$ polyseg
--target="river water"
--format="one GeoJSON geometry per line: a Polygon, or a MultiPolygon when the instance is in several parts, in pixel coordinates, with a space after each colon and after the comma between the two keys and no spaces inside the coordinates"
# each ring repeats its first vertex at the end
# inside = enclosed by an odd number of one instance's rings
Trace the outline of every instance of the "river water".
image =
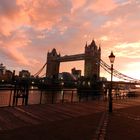
{"type": "MultiPolygon", "coordinates": [[[[28,104],[37,104],[54,103],[71,102],[77,102],[79,99],[79,97],[77,93],[76,89],[65,89],[62,91],[41,91],[37,89],[32,89],[30,90],[29,91],[28,104]]],[[[0,90],[0,107],[5,106],[11,106],[13,101],[13,97],[14,91],[12,90],[0,90]]],[[[21,105],[22,104],[22,100],[20,97],[18,100],[18,105],[21,105]]]]}
{"type": "MultiPolygon", "coordinates": [[[[63,91],[41,91],[33,87],[32,87],[30,91],[29,89],[29,93],[28,104],[38,104],[55,103],[72,102],[76,102],[84,100],[88,100],[93,99],[93,95],[92,97],[88,96],[87,98],[87,96],[80,98],[78,94],[76,89],[63,89],[63,91]]],[[[13,97],[14,91],[12,90],[0,90],[0,107],[7,106],[12,106],[13,101],[13,97]]],[[[121,97],[127,96],[125,95],[129,93],[124,90],[123,90],[121,91],[120,91],[119,95],[123,96],[121,97]]],[[[18,105],[21,105],[22,103],[22,98],[18,99],[18,105]]],[[[137,94],[138,95],[140,96],[140,89],[138,89],[137,94]]],[[[116,97],[114,92],[113,94],[113,95],[114,100],[117,96],[116,97]]],[[[102,96],[101,99],[106,98],[102,96]]],[[[94,99],[97,99],[97,97],[94,97],[94,99]]],[[[108,97],[108,96],[109,95],[105,96],[108,97]]]]}

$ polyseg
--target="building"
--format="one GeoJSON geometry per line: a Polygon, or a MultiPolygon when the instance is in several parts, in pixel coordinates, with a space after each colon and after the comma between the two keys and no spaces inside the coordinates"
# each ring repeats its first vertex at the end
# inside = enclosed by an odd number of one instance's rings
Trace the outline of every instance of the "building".
{"type": "Polygon", "coordinates": [[[4,75],[6,71],[6,68],[1,62],[0,67],[0,76],[4,75]]]}
{"type": "Polygon", "coordinates": [[[27,70],[23,70],[19,72],[19,77],[22,78],[29,78],[30,76],[30,72],[27,70]]]}
{"type": "Polygon", "coordinates": [[[14,74],[9,70],[7,70],[5,66],[1,63],[0,66],[0,82],[5,83],[6,82],[10,82],[12,78],[12,74],[14,74]]]}
{"type": "Polygon", "coordinates": [[[81,77],[81,70],[76,70],[76,68],[72,68],[74,69],[71,69],[71,72],[77,79],[81,77]]]}
{"type": "Polygon", "coordinates": [[[58,79],[60,80],[64,83],[64,87],[75,87],[77,83],[76,79],[74,75],[68,72],[63,72],[58,74],[58,79]]]}
{"type": "Polygon", "coordinates": [[[100,77],[100,81],[107,81],[107,78],[105,77],[100,77]]]}

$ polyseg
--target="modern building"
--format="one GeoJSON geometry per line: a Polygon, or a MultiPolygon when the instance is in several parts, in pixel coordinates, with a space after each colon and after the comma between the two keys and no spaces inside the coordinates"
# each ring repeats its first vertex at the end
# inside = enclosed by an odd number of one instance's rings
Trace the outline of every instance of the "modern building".
{"type": "Polygon", "coordinates": [[[100,81],[107,81],[107,78],[105,77],[100,77],[100,81]]]}
{"type": "Polygon", "coordinates": [[[68,72],[63,72],[58,74],[58,79],[59,79],[63,82],[65,87],[72,87],[76,86],[77,81],[76,80],[75,76],[72,74],[68,72]]]}
{"type": "Polygon", "coordinates": [[[71,69],[71,72],[77,79],[81,77],[81,70],[76,70],[76,68],[72,68],[74,69],[71,69]]]}
{"type": "Polygon", "coordinates": [[[21,70],[19,73],[19,77],[22,78],[29,78],[30,76],[30,72],[27,70],[21,70]]]}
{"type": "Polygon", "coordinates": [[[3,82],[8,82],[12,79],[12,75],[13,73],[9,70],[6,69],[6,65],[5,67],[1,62],[0,67],[0,82],[5,83],[3,82]]]}

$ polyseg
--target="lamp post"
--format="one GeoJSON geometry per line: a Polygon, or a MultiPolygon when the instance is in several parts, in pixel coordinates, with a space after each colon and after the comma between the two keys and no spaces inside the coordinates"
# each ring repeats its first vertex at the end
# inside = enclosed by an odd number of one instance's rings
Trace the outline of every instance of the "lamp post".
{"type": "Polygon", "coordinates": [[[111,65],[111,79],[109,93],[109,111],[111,114],[112,110],[112,88],[113,74],[113,65],[115,58],[115,56],[111,50],[111,54],[109,56],[110,61],[111,65]]]}

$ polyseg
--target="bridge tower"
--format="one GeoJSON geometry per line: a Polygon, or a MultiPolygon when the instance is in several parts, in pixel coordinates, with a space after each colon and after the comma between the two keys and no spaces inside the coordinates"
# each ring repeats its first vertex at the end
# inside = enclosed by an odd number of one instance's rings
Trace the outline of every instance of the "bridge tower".
{"type": "Polygon", "coordinates": [[[97,79],[99,79],[100,75],[100,62],[101,54],[101,50],[100,46],[98,49],[97,45],[96,45],[94,40],[93,39],[90,45],[87,45],[86,43],[85,48],[85,61],[84,72],[84,76],[88,78],[89,77],[93,77],[97,79]]]}
{"type": "Polygon", "coordinates": [[[50,77],[55,76],[57,76],[59,72],[60,61],[59,63],[60,54],[57,54],[56,50],[54,47],[51,52],[48,52],[47,57],[47,63],[46,72],[46,76],[50,77]]]}

